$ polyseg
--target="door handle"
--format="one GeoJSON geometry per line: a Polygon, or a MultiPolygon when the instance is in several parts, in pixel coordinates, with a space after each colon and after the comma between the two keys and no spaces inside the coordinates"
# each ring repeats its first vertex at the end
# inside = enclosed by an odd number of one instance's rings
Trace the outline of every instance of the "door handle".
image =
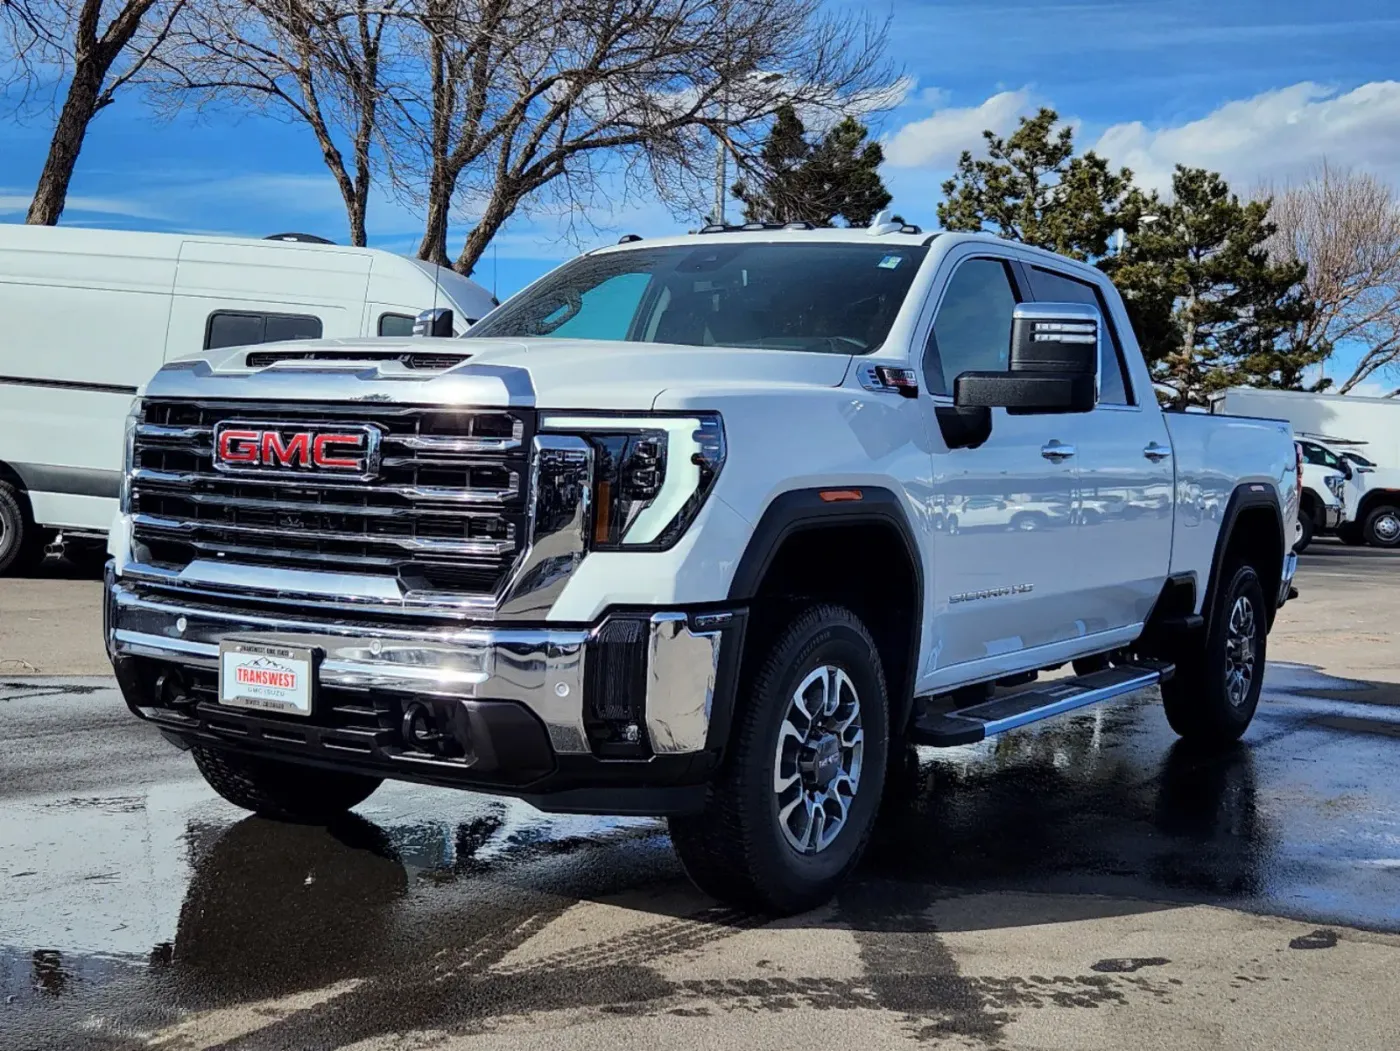
{"type": "Polygon", "coordinates": [[[1154,463],[1159,463],[1169,458],[1172,454],[1170,448],[1153,441],[1143,451],[1143,455],[1148,459],[1154,463]]]}
{"type": "Polygon", "coordinates": [[[1075,447],[1056,440],[1052,440],[1041,448],[1041,454],[1044,458],[1058,464],[1075,455],[1075,447]]]}

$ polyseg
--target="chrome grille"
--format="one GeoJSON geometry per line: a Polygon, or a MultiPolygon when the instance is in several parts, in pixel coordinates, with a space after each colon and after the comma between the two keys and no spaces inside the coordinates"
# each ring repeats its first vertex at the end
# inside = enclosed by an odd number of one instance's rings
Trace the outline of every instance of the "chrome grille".
{"type": "Polygon", "coordinates": [[[434,407],[167,400],[146,400],[134,439],[131,513],[139,560],[178,570],[196,558],[288,568],[326,570],[397,577],[406,591],[495,593],[525,547],[529,450],[535,424],[531,410],[446,409],[434,407]],[[213,470],[213,431],[218,422],[255,420],[288,427],[368,425],[379,430],[381,456],[377,478],[366,482],[309,472],[235,474],[213,470]]]}

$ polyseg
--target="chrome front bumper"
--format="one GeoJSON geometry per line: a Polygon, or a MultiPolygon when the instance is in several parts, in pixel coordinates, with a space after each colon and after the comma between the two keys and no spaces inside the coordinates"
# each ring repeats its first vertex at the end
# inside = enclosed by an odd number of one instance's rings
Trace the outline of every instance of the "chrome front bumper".
{"type": "MultiPolygon", "coordinates": [[[[575,629],[493,625],[419,629],[298,619],[293,615],[222,608],[211,599],[141,592],[135,584],[118,579],[108,566],[104,629],[110,658],[142,658],[178,667],[217,671],[220,640],[229,638],[320,649],[319,686],[360,692],[377,691],[432,698],[513,702],[528,710],[543,723],[553,752],[560,756],[593,754],[588,733],[588,664],[607,622],[575,629]]],[[[653,612],[646,620],[644,697],[640,706],[651,754],[658,756],[698,753],[706,748],[720,665],[721,646],[731,613],[653,612]]]]}
{"type": "Polygon", "coordinates": [[[1322,526],[1324,530],[1329,532],[1334,531],[1339,528],[1343,521],[1344,512],[1342,506],[1329,506],[1324,508],[1323,521],[1322,526]]]}

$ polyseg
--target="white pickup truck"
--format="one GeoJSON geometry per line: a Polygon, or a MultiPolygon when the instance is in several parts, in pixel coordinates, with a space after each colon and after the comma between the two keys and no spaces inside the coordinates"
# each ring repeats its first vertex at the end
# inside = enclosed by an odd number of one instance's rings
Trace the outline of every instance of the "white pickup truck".
{"type": "Polygon", "coordinates": [[[106,643],[129,707],[191,753],[213,788],[240,807],[297,820],[325,820],[365,799],[386,777],[519,796],[548,811],[668,816],[674,845],[696,884],[720,898],[785,913],[826,900],[861,857],[893,762],[913,745],[960,746],[1104,699],[1160,684],[1167,719],[1182,736],[1231,742],[1248,727],[1259,697],[1269,625],[1291,591],[1300,470],[1286,423],[1161,412],[1118,294],[1096,269],[1014,243],[882,223],[868,230],[748,227],[608,247],[567,263],[499,307],[461,339],[331,340],[209,352],[167,364],[141,392],[129,422],[126,467],[106,582],[106,643]],[[1070,664],[1077,674],[1035,683],[1037,673],[1070,664]]]}

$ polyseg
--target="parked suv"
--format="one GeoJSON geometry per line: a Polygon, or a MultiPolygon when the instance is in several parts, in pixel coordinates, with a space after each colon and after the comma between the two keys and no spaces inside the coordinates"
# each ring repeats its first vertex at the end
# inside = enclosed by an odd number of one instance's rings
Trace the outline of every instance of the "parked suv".
{"type": "Polygon", "coordinates": [[[1161,412],[1120,298],[1099,270],[1016,243],[880,222],[868,230],[729,228],[602,249],[565,264],[489,314],[462,339],[340,340],[208,352],[166,365],[142,391],[128,425],[127,466],[107,577],[106,641],[128,705],[191,754],[212,787],[234,804],[276,817],[321,821],[359,804],[387,777],[519,796],[548,811],[668,816],[674,847],[697,884],[722,899],[786,913],[825,901],[862,856],[894,760],[911,745],[960,746],[1107,698],[1160,684],[1167,719],[1182,736],[1215,743],[1240,737],[1258,704],[1269,625],[1292,588],[1299,471],[1288,427],[1277,422],[1161,412]],[[1036,672],[1073,662],[1083,674],[1036,685],[1036,672]],[[974,507],[978,517],[949,529],[949,511],[974,507]]]}

